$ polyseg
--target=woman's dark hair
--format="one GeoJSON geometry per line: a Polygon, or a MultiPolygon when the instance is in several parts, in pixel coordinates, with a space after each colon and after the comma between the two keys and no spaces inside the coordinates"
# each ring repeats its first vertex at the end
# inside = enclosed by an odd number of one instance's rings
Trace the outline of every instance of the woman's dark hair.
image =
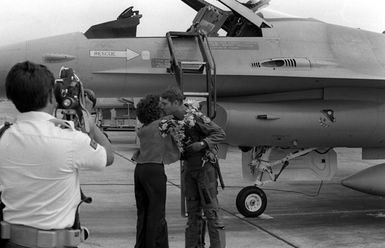
{"type": "Polygon", "coordinates": [[[162,110],[159,106],[159,95],[150,94],[141,99],[137,105],[137,109],[136,111],[139,121],[145,125],[147,125],[161,117],[162,110]]]}
{"type": "Polygon", "coordinates": [[[52,91],[54,84],[54,75],[43,65],[35,64],[28,61],[18,63],[12,67],[7,76],[5,85],[7,98],[13,102],[18,111],[22,112],[35,111],[43,108],[47,105],[48,101],[52,101],[52,91]]]}

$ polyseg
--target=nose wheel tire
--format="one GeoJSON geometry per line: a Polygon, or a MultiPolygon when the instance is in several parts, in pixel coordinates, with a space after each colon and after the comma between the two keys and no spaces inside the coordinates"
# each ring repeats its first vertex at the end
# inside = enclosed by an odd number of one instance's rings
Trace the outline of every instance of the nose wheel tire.
{"type": "Polygon", "coordinates": [[[246,217],[257,217],[262,214],[265,210],[267,205],[267,198],[263,190],[255,186],[250,186],[243,188],[238,194],[236,200],[236,205],[237,209],[240,213],[246,217]]]}

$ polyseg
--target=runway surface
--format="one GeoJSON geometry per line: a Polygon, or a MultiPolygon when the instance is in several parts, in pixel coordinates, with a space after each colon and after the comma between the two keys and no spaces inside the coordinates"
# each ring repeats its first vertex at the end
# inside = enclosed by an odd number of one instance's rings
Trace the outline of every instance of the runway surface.
{"type": "MultiPolygon", "coordinates": [[[[242,180],[240,162],[241,155],[237,148],[232,148],[226,160],[221,161],[221,166],[227,188],[219,192],[219,198],[226,225],[227,247],[338,247],[385,247],[384,227],[385,221],[385,199],[360,193],[346,188],[339,184],[340,179],[359,170],[377,163],[361,161],[359,149],[337,149],[341,168],[331,182],[324,182],[318,196],[314,196],[320,185],[320,181],[304,182],[280,183],[272,184],[264,188],[268,198],[268,205],[264,215],[260,218],[244,218],[237,211],[235,205],[235,197],[242,187],[250,185],[242,180]]],[[[83,206],[82,211],[83,223],[91,228],[93,236],[81,247],[133,247],[135,242],[136,209],[134,196],[133,181],[134,165],[128,161],[136,147],[134,134],[127,132],[109,132],[116,152],[115,164],[101,173],[82,173],[82,182],[84,190],[93,196],[96,201],[90,206],[83,206]]],[[[186,219],[180,216],[179,164],[165,166],[168,179],[167,216],[169,231],[170,247],[184,247],[184,231],[186,219]]]]}
{"type": "MultiPolygon", "coordinates": [[[[267,185],[264,189],[268,198],[268,206],[262,218],[243,218],[237,211],[235,205],[235,199],[238,192],[249,183],[243,181],[241,174],[241,155],[239,149],[231,148],[227,159],[220,161],[223,175],[227,188],[219,191],[219,199],[226,226],[227,248],[279,247],[385,247],[385,199],[353,191],[340,185],[339,181],[344,177],[372,165],[379,163],[379,161],[361,161],[360,149],[337,149],[339,164],[339,169],[336,176],[330,182],[324,182],[318,196],[315,196],[320,185],[320,181],[302,182],[283,182],[267,185]]],[[[81,222],[91,230],[91,237],[79,247],[85,248],[94,247],[119,248],[134,247],[135,241],[136,211],[133,181],[134,165],[128,161],[136,147],[134,132],[109,132],[116,154],[114,164],[102,172],[81,171],[81,180],[83,191],[94,199],[93,204],[81,206],[81,222]]],[[[166,173],[168,177],[167,198],[167,216],[170,246],[175,248],[184,247],[184,231],[186,220],[180,213],[179,163],[166,166],[166,173]]],[[[4,121],[5,117],[12,120],[13,115],[8,105],[0,103],[0,121],[4,121]]]]}

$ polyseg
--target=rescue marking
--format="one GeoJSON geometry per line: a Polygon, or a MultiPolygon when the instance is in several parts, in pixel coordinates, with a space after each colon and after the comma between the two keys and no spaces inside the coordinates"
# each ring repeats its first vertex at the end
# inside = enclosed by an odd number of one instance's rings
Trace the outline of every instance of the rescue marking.
{"type": "Polygon", "coordinates": [[[137,57],[139,54],[134,51],[130,50],[131,49],[126,49],[126,51],[110,51],[104,50],[97,51],[99,50],[94,50],[90,51],[90,57],[112,58],[126,58],[127,61],[137,57]]]}

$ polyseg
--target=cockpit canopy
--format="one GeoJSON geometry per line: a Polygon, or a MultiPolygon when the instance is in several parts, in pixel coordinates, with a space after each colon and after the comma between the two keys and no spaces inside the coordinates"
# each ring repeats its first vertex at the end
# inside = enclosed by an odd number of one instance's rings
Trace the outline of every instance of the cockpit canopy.
{"type": "Polygon", "coordinates": [[[222,29],[226,32],[226,36],[233,37],[262,37],[262,28],[270,28],[271,26],[264,18],[260,10],[268,4],[270,0],[249,1],[245,3],[241,3],[233,0],[218,0],[231,10],[224,10],[203,0],[181,0],[198,12],[193,21],[193,23],[189,30],[199,30],[205,32],[207,36],[218,36],[218,30],[222,29]]]}
{"type": "Polygon", "coordinates": [[[113,38],[119,38],[136,37],[137,26],[139,25],[141,16],[138,11],[134,11],[132,6],[125,10],[118,16],[117,20],[112,21],[99,24],[91,26],[85,33],[85,35],[88,39],[113,38]]]}
{"type": "MultiPolygon", "coordinates": [[[[228,8],[228,10],[224,10],[203,0],[181,0],[185,3],[198,12],[187,31],[196,31],[203,32],[208,36],[219,36],[218,32],[222,29],[227,37],[263,37],[262,29],[272,27],[268,20],[279,18],[294,18],[292,16],[279,12],[263,8],[269,4],[270,0],[250,0],[245,3],[241,3],[235,0],[217,0],[228,8]]],[[[118,16],[116,20],[95,25],[91,27],[85,32],[85,36],[89,39],[112,38],[119,38],[136,37],[136,32],[142,16],[138,11],[134,11],[133,7],[129,7],[118,16]]]]}

